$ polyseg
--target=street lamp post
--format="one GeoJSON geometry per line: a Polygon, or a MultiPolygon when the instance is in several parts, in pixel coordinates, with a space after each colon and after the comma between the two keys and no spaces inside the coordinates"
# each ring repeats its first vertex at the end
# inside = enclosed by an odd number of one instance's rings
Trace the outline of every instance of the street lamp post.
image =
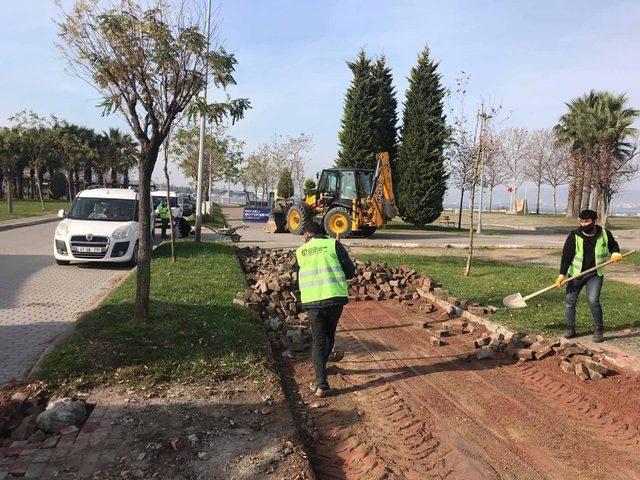
{"type": "MultiPolygon", "coordinates": [[[[198,168],[197,189],[196,210],[195,233],[195,242],[201,242],[202,217],[202,205],[203,187],[204,165],[204,153],[206,121],[206,116],[202,114],[201,120],[198,168]]],[[[207,10],[207,25],[206,29],[207,43],[207,54],[209,53],[210,39],[211,0],[209,0],[207,10]]],[[[205,63],[204,86],[203,93],[205,104],[207,100],[208,68],[208,63],[205,63]]]]}

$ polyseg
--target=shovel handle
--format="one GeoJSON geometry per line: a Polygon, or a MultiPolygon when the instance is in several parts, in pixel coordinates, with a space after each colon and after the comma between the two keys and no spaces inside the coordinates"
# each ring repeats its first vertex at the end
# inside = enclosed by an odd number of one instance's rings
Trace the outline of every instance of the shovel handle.
{"type": "MultiPolygon", "coordinates": [[[[570,277],[566,279],[559,285],[553,284],[529,295],[522,299],[526,301],[536,296],[558,287],[564,285],[569,282],[610,264],[615,263],[613,260],[609,260],[601,264],[597,265],[578,274],[574,276],[570,277]]],[[[632,250],[622,255],[623,258],[632,254],[638,250],[632,250]]]]}

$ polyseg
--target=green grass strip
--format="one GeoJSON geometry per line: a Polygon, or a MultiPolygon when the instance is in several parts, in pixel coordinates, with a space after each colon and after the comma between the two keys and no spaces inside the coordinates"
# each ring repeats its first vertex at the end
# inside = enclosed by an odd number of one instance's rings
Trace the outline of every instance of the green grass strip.
{"type": "Polygon", "coordinates": [[[246,308],[232,304],[235,294],[245,288],[245,280],[233,248],[221,244],[180,241],[177,245],[178,262],[173,263],[170,258],[170,246],[167,242],[155,250],[152,266],[150,321],[145,323],[132,321],[135,301],[135,273],[130,276],[103,301],[98,308],[84,316],[70,336],[44,359],[40,373],[42,379],[55,385],[65,383],[86,384],[124,382],[130,383],[216,379],[265,374],[264,360],[266,342],[255,313],[246,308]]]}

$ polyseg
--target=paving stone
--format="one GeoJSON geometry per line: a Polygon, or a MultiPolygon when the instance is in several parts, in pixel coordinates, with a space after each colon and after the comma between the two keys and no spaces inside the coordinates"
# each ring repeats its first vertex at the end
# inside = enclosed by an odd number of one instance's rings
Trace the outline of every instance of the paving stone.
{"type": "Polygon", "coordinates": [[[23,378],[29,371],[53,339],[67,332],[78,318],[78,313],[90,308],[111,287],[114,280],[123,276],[127,271],[119,267],[106,265],[102,268],[79,268],[73,265],[67,266],[54,265],[51,250],[51,244],[56,222],[0,232],[0,253],[2,260],[0,271],[0,375],[0,386],[13,378],[23,378]]]}

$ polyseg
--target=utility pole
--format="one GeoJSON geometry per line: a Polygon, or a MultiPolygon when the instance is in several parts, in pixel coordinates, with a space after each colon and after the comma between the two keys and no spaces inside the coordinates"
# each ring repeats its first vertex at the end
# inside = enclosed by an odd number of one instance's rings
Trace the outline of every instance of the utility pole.
{"type": "MultiPolygon", "coordinates": [[[[202,217],[202,201],[203,187],[204,165],[204,153],[206,121],[206,116],[202,114],[201,120],[198,169],[197,188],[196,210],[195,233],[195,242],[201,242],[202,217]]],[[[210,43],[211,0],[208,0],[206,36],[207,38],[207,54],[209,53],[210,43]]],[[[204,89],[203,93],[205,104],[207,100],[208,68],[208,63],[205,62],[204,89]]]]}

